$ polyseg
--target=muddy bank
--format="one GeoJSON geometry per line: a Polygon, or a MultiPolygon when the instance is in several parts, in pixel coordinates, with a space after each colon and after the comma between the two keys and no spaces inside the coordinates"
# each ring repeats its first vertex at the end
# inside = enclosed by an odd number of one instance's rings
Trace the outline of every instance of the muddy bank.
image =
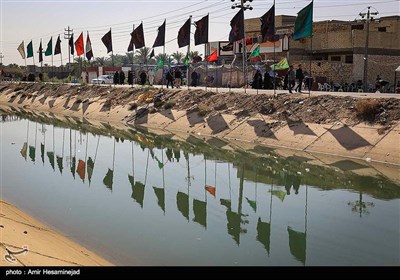
{"type": "Polygon", "coordinates": [[[0,262],[1,266],[110,266],[112,264],[83,247],[71,241],[64,236],[50,229],[11,204],[0,200],[0,206],[1,224],[0,231],[2,236],[0,246],[1,258],[0,262]],[[10,252],[20,252],[26,249],[26,252],[19,254],[10,254],[10,252]]]}
{"type": "Polygon", "coordinates": [[[219,138],[252,143],[263,146],[288,148],[297,150],[362,159],[368,162],[380,162],[400,165],[400,100],[395,98],[363,99],[354,97],[325,95],[321,96],[294,95],[282,94],[275,98],[269,94],[252,95],[239,93],[222,93],[208,92],[198,89],[189,90],[185,89],[164,90],[152,88],[145,88],[57,85],[42,84],[2,84],[0,88],[0,104],[32,110],[42,111],[76,117],[101,120],[118,126],[122,123],[133,126],[149,127],[201,137],[211,136],[219,138]]]}

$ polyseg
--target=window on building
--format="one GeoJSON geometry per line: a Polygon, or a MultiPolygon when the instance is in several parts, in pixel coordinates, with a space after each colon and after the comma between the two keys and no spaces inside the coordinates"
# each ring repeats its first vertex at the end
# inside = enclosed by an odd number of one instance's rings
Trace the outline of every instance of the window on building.
{"type": "Polygon", "coordinates": [[[386,32],[386,27],[378,27],[378,31],[381,32],[386,32]]]}
{"type": "Polygon", "coordinates": [[[333,56],[329,57],[332,58],[329,60],[334,61],[341,61],[341,56],[333,56]]]}
{"type": "Polygon", "coordinates": [[[351,55],[346,55],[345,59],[345,63],[353,63],[353,56],[351,55]]]}

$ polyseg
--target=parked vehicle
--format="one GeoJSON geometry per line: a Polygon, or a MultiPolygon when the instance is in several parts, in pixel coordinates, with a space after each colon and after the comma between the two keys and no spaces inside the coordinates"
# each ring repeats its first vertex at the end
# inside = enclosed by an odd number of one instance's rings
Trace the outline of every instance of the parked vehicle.
{"type": "Polygon", "coordinates": [[[110,75],[102,75],[94,79],[92,79],[92,83],[95,84],[113,84],[113,77],[110,75]]]}

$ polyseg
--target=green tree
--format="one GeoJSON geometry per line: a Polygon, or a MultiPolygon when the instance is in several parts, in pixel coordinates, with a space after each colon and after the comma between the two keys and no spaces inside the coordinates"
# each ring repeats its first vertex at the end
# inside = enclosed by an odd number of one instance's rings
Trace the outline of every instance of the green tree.
{"type": "Polygon", "coordinates": [[[175,59],[176,63],[177,64],[181,64],[185,56],[186,55],[181,52],[177,51],[170,56],[174,59],[175,59]]]}
{"type": "Polygon", "coordinates": [[[137,49],[135,53],[135,59],[137,62],[138,63],[148,64],[150,57],[151,49],[148,47],[142,47],[144,48],[137,49]]]}

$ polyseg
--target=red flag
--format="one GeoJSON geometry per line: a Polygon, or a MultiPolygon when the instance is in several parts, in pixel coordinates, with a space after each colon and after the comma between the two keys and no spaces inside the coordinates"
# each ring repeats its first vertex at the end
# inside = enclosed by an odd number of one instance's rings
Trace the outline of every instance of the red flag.
{"type": "Polygon", "coordinates": [[[215,197],[216,195],[216,187],[210,186],[211,185],[206,185],[205,188],[209,193],[215,197]]]}
{"type": "Polygon", "coordinates": [[[76,54],[78,56],[82,55],[85,51],[85,49],[83,45],[83,33],[82,31],[81,36],[80,34],[78,38],[75,42],[75,46],[76,54]]]}
{"type": "Polygon", "coordinates": [[[78,56],[82,55],[83,53],[84,55],[84,46],[83,35],[83,31],[75,42],[75,47],[77,55],[78,56]]]}
{"type": "Polygon", "coordinates": [[[213,62],[218,60],[217,50],[215,50],[210,56],[206,57],[206,60],[209,62],[213,62]]]}
{"type": "Polygon", "coordinates": [[[84,181],[85,179],[85,162],[83,160],[79,160],[77,170],[77,172],[82,180],[84,181]]]}

